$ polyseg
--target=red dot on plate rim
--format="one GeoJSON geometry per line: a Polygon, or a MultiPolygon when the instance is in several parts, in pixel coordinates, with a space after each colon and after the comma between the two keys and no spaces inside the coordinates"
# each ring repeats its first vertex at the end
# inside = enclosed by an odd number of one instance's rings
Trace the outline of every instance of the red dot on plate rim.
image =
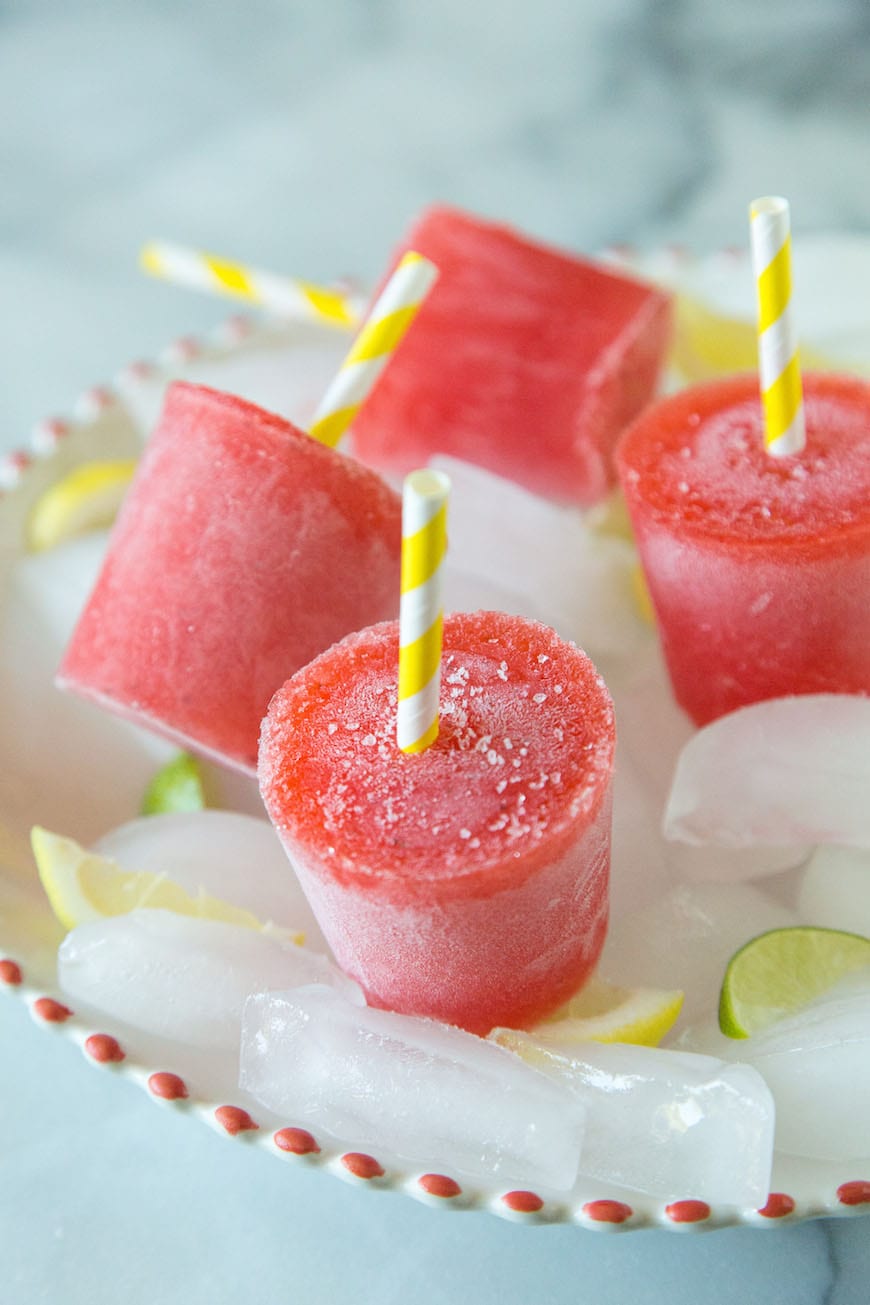
{"type": "Polygon", "coordinates": [[[306,1129],[295,1127],[285,1127],[278,1130],[273,1136],[273,1141],[278,1148],[287,1153],[298,1155],[316,1154],[320,1152],[320,1148],[312,1134],[306,1129]]]}
{"type": "Polygon", "coordinates": [[[622,1224],[632,1217],[633,1209],[625,1203],[612,1199],[598,1199],[586,1203],[583,1207],[583,1214],[589,1219],[595,1222],[614,1224],[622,1224]]]}
{"type": "Polygon", "coordinates": [[[111,1035],[100,1033],[96,1033],[88,1036],[84,1044],[85,1052],[96,1062],[102,1064],[119,1063],[125,1059],[125,1053],[117,1040],[111,1035]]]}
{"type": "Polygon", "coordinates": [[[673,1223],[690,1223],[701,1222],[710,1217],[711,1211],[710,1206],[705,1202],[699,1200],[687,1199],[670,1203],[665,1208],[666,1215],[673,1223]]]}
{"type": "Polygon", "coordinates": [[[215,1110],[214,1115],[215,1119],[230,1136],[235,1136],[239,1133],[258,1130],[259,1126],[252,1118],[249,1113],[240,1107],[229,1105],[222,1105],[215,1110]]]}
{"type": "Polygon", "coordinates": [[[758,1210],[758,1214],[766,1218],[776,1219],[790,1215],[795,1209],[795,1200],[788,1194],[777,1192],[769,1193],[767,1201],[764,1206],[758,1210]]]}
{"type": "Polygon", "coordinates": [[[0,961],[0,982],[12,986],[16,986],[21,984],[23,980],[23,974],[21,968],[18,963],[8,958],[2,958],[0,961]]]}
{"type": "Polygon", "coordinates": [[[855,1206],[870,1203],[870,1180],[853,1180],[841,1184],[837,1190],[837,1196],[840,1203],[847,1206],[855,1206]]]}
{"type": "Polygon", "coordinates": [[[418,1184],[423,1191],[432,1196],[444,1199],[449,1199],[461,1195],[462,1190],[459,1184],[449,1176],[432,1173],[428,1173],[421,1176],[418,1180],[418,1184]]]}
{"type": "Polygon", "coordinates": [[[184,1080],[176,1074],[164,1071],[159,1071],[151,1074],[148,1080],[148,1088],[155,1097],[170,1101],[185,1099],[188,1097],[188,1091],[184,1080]]]}
{"type": "Polygon", "coordinates": [[[45,1022],[52,1023],[63,1023],[72,1016],[73,1012],[63,1004],[51,997],[44,996],[36,999],[33,1005],[34,1013],[45,1022]]]}
{"type": "Polygon", "coordinates": [[[362,1179],[371,1179],[383,1176],[385,1171],[378,1161],[373,1157],[363,1153],[352,1152],[342,1155],[341,1160],[342,1165],[353,1175],[362,1179]]]}
{"type": "Polygon", "coordinates": [[[536,1213],[543,1208],[544,1202],[542,1198],[533,1192],[525,1190],[515,1190],[507,1193],[502,1197],[502,1201],[508,1208],[517,1213],[536,1213]]]}

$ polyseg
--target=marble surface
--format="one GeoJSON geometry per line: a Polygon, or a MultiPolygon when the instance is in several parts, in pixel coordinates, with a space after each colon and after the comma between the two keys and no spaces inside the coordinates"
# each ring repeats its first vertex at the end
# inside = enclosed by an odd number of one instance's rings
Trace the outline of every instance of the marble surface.
{"type": "MultiPolygon", "coordinates": [[[[544,238],[589,251],[614,241],[687,243],[699,251],[745,240],[745,205],[755,193],[788,194],[797,230],[870,231],[869,12],[860,0],[708,0],[537,0],[533,7],[514,0],[228,0],[177,5],[168,0],[0,0],[0,357],[0,448],[22,443],[35,419],[69,410],[78,392],[181,334],[222,320],[227,306],[150,282],[136,271],[136,250],[149,236],[163,236],[315,279],[347,273],[371,279],[408,218],[427,200],[446,199],[513,222],[544,238]]],[[[397,1195],[359,1192],[322,1173],[294,1171],[251,1149],[230,1145],[86,1066],[73,1047],[34,1029],[20,1004],[0,1000],[0,1252],[4,1301],[199,1305],[223,1300],[408,1301],[689,1302],[789,1301],[789,1305],[864,1305],[870,1276],[870,1223],[855,1219],[693,1236],[649,1232],[615,1237],[564,1227],[525,1229],[482,1214],[440,1215],[397,1195]]]]}

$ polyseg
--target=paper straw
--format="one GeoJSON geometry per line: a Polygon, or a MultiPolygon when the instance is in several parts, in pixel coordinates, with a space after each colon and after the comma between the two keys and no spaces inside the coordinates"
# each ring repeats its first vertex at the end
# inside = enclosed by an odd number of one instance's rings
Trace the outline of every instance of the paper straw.
{"type": "Polygon", "coordinates": [[[443,626],[441,586],[443,560],[446,552],[446,516],[450,482],[445,474],[429,470],[418,470],[405,477],[403,491],[401,592],[397,742],[403,753],[418,753],[429,747],[438,735],[440,674],[443,626]]]}
{"type": "Polygon", "coordinates": [[[790,221],[788,201],[771,195],[754,200],[750,207],[750,229],[753,265],[756,278],[758,302],[758,348],[760,385],[765,424],[765,448],[773,456],[785,456],[799,452],[804,448],[806,439],[801,379],[792,298],[790,221]]]}
{"type": "Polygon", "coordinates": [[[280,315],[293,320],[313,321],[351,329],[359,322],[361,304],[351,296],[339,290],[315,285],[301,280],[277,275],[170,243],[154,241],[144,246],[140,254],[140,265],[150,274],[173,283],[210,293],[226,294],[270,309],[280,315]]]}
{"type": "Polygon", "coordinates": [[[333,448],[337,446],[409,328],[437,277],[437,268],[417,252],[406,252],[372,309],[342,365],[315,413],[309,432],[316,439],[333,448]]]}

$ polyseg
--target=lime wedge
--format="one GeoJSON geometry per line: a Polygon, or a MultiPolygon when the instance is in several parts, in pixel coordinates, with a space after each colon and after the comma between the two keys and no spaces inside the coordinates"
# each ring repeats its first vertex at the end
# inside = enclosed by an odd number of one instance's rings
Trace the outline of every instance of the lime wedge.
{"type": "Polygon", "coordinates": [[[89,462],[75,468],[44,492],[35,503],[28,522],[27,538],[30,551],[45,551],[89,531],[104,528],[112,523],[135,471],[136,463],[131,460],[89,462]]]}
{"type": "Polygon", "coordinates": [[[771,930],[751,940],[733,956],[727,967],[720,995],[719,1023],[722,1033],[733,1038],[746,1038],[807,1005],[850,973],[866,968],[870,978],[870,939],[856,934],[825,928],[805,926],[771,930]]]}
{"type": "Polygon", "coordinates": [[[207,805],[200,766],[195,758],[186,753],[181,753],[163,766],[152,779],[145,792],[141,806],[141,815],[149,815],[195,811],[205,809],[207,805]]]}

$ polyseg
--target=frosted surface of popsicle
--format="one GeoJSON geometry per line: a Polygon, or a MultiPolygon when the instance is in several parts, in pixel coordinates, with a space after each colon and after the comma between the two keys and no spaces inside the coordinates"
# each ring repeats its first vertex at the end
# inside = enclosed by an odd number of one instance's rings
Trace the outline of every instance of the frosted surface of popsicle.
{"type": "Polygon", "coordinates": [[[68,935],[58,953],[59,980],[65,995],[131,1026],[194,1046],[232,1049],[238,1046],[241,1015],[246,997],[253,992],[310,983],[335,984],[353,999],[360,990],[322,956],[275,937],[233,925],[175,915],[168,911],[145,910],[79,926],[68,935]]]}
{"type": "Polygon", "coordinates": [[[564,1191],[575,1181],[586,1110],[570,1091],[499,1047],[458,1029],[429,1020],[351,1005],[337,992],[315,987],[291,992],[253,995],[246,1005],[243,1029],[241,1086],[287,1120],[378,1151],[382,1149],[420,1163],[506,1183],[529,1183],[564,1191]]]}
{"type": "Polygon", "coordinates": [[[667,1200],[698,1198],[724,1204],[761,1206],[769,1190],[774,1128],[773,1100],[762,1078],[753,1068],[706,1056],[637,1046],[587,1043],[571,1048],[549,1044],[540,1030],[521,1036],[526,1054],[557,1080],[569,1086],[587,1109],[587,1130],[580,1166],[581,1172],[603,1182],[614,1183],[667,1200]]]}
{"type": "Polygon", "coordinates": [[[670,838],[696,844],[712,843],[735,847],[768,844],[841,843],[870,848],[870,699],[858,695],[818,694],[767,700],[733,712],[699,731],[687,744],[680,755],[665,816],[665,834],[670,838]]]}

